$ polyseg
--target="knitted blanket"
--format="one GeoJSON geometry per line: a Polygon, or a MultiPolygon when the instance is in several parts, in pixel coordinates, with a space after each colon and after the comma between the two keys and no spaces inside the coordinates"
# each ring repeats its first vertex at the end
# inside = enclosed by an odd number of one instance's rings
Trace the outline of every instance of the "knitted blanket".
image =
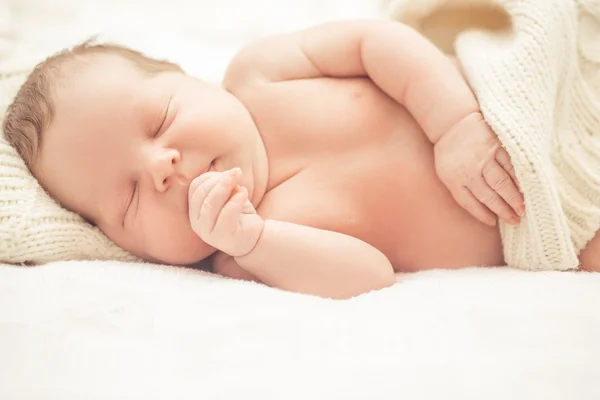
{"type": "Polygon", "coordinates": [[[566,270],[578,267],[577,254],[593,237],[600,226],[600,2],[596,0],[392,0],[387,3],[387,15],[413,26],[427,36],[444,51],[455,52],[478,99],[484,116],[510,154],[526,202],[527,214],[519,226],[501,225],[506,263],[510,266],[529,269],[547,269],[566,270]]]}

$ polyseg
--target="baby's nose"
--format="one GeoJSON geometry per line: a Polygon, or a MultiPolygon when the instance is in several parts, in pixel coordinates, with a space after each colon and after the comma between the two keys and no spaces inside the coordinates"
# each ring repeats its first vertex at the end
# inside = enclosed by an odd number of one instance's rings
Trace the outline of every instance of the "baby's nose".
{"type": "Polygon", "coordinates": [[[179,152],[171,149],[163,149],[155,152],[155,154],[150,158],[149,169],[152,181],[156,189],[160,192],[166,191],[174,182],[173,182],[176,177],[176,167],[180,160],[179,152]]]}

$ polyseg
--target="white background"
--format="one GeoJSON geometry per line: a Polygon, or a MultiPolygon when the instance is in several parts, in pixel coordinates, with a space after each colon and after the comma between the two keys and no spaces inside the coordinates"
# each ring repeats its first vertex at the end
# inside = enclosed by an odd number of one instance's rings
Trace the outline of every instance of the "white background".
{"type": "Polygon", "coordinates": [[[0,40],[0,57],[10,51],[13,58],[39,58],[84,40],[98,33],[101,39],[123,43],[157,57],[168,58],[181,64],[188,72],[204,79],[215,80],[219,78],[227,62],[238,48],[247,41],[265,35],[288,30],[297,29],[328,20],[344,18],[371,17],[378,15],[378,0],[125,0],[0,0],[0,35],[11,38],[11,46],[0,40]]]}

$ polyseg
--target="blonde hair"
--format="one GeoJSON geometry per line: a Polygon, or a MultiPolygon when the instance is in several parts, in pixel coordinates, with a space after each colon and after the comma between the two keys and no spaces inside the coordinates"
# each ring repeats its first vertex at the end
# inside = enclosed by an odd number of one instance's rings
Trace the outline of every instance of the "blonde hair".
{"type": "Polygon", "coordinates": [[[164,72],[183,72],[181,68],[176,64],[166,61],[150,58],[139,52],[126,47],[114,44],[95,44],[92,39],[70,49],[64,50],[46,59],[37,65],[20,88],[12,103],[8,106],[4,120],[3,128],[6,139],[17,151],[31,171],[41,148],[42,136],[51,123],[54,114],[53,93],[56,86],[62,82],[65,77],[65,67],[67,63],[75,62],[90,55],[107,54],[119,56],[129,61],[146,74],[152,75],[164,72]]]}

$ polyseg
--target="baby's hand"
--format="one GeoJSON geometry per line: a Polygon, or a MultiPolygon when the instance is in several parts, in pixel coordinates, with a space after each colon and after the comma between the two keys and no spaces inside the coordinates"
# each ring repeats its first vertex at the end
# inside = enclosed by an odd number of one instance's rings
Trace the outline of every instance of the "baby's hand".
{"type": "Polygon", "coordinates": [[[497,136],[487,124],[480,113],[472,113],[462,120],[438,140],[434,147],[435,155],[435,165],[438,176],[450,191],[456,201],[478,220],[492,226],[496,224],[495,214],[507,222],[513,224],[518,223],[525,211],[524,200],[519,190],[515,172],[508,153],[503,149],[497,136]]]}
{"type": "Polygon", "coordinates": [[[188,196],[189,202],[189,216],[192,228],[197,235],[209,245],[233,257],[245,255],[253,249],[261,235],[264,225],[264,221],[256,212],[248,198],[247,190],[237,184],[241,176],[241,171],[238,167],[224,172],[208,172],[196,178],[190,185],[188,196]]]}

